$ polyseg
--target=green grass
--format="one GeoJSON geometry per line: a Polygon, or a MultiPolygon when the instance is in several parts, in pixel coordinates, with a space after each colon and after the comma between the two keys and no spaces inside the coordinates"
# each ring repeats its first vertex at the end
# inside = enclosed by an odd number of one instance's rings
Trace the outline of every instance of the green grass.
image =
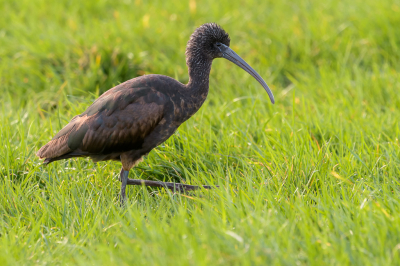
{"type": "Polygon", "coordinates": [[[25,265],[297,265],[400,265],[400,161],[399,157],[400,75],[400,1],[372,0],[336,1],[252,1],[184,1],[180,2],[127,0],[123,1],[18,1],[0,0],[0,82],[1,88],[0,149],[0,265],[25,265]],[[166,142],[148,155],[146,160],[130,173],[130,177],[182,181],[192,184],[219,184],[219,189],[187,195],[172,194],[168,191],[128,186],[129,203],[122,209],[118,203],[120,164],[114,162],[94,164],[86,158],[59,162],[44,167],[33,154],[74,116],[82,112],[101,93],[119,83],[142,74],[154,73],[165,74],[186,82],[188,78],[184,55],[186,42],[196,26],[213,21],[221,24],[231,35],[231,47],[263,76],[276,95],[276,105],[271,105],[263,88],[246,73],[226,60],[219,59],[214,62],[211,76],[209,97],[203,107],[166,142]]]}

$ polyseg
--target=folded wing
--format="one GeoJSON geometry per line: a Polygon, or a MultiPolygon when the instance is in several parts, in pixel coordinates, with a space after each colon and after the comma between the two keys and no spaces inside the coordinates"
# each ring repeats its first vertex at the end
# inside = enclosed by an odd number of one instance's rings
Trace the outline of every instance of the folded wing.
{"type": "Polygon", "coordinates": [[[129,151],[135,149],[140,149],[144,140],[154,129],[162,119],[166,99],[165,95],[149,87],[135,88],[124,88],[118,89],[118,85],[117,87],[107,92],[100,97],[82,114],[74,117],[52,140],[41,148],[36,154],[41,158],[45,158],[47,163],[57,160],[74,157],[108,154],[129,151]]]}

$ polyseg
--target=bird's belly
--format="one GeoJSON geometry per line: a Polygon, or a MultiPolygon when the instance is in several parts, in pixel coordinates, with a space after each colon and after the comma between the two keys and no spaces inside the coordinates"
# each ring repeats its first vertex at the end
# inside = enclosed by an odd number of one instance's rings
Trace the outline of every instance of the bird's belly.
{"type": "Polygon", "coordinates": [[[109,160],[120,161],[120,154],[122,153],[111,153],[109,154],[94,154],[89,156],[92,160],[95,163],[101,161],[107,161],[109,160]]]}

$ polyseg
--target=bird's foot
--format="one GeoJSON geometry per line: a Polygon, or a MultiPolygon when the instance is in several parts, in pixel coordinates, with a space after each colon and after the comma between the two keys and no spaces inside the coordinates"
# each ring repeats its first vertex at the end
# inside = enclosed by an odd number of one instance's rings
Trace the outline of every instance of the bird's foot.
{"type": "Polygon", "coordinates": [[[167,188],[173,191],[183,192],[200,189],[200,188],[209,189],[214,188],[220,186],[214,186],[204,185],[200,186],[190,185],[179,183],[168,182],[154,181],[149,180],[133,179],[128,179],[127,181],[127,185],[143,185],[153,187],[162,187],[167,188]]]}

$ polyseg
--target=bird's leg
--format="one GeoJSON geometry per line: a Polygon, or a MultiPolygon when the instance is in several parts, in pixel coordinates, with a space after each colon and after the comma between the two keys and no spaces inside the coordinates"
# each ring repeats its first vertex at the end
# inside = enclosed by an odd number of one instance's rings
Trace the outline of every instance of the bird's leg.
{"type": "MultiPolygon", "coordinates": [[[[143,185],[153,187],[162,187],[170,189],[170,190],[183,192],[193,190],[200,189],[198,188],[203,187],[205,189],[209,189],[213,188],[213,186],[206,185],[200,186],[189,185],[180,183],[164,182],[158,181],[145,180],[137,179],[127,179],[127,185],[143,185]]],[[[220,186],[216,186],[214,187],[219,187],[220,186]]]]}
{"type": "Polygon", "coordinates": [[[126,199],[126,187],[128,179],[129,171],[125,171],[122,167],[120,174],[121,188],[120,197],[121,205],[123,205],[126,199]]]}

